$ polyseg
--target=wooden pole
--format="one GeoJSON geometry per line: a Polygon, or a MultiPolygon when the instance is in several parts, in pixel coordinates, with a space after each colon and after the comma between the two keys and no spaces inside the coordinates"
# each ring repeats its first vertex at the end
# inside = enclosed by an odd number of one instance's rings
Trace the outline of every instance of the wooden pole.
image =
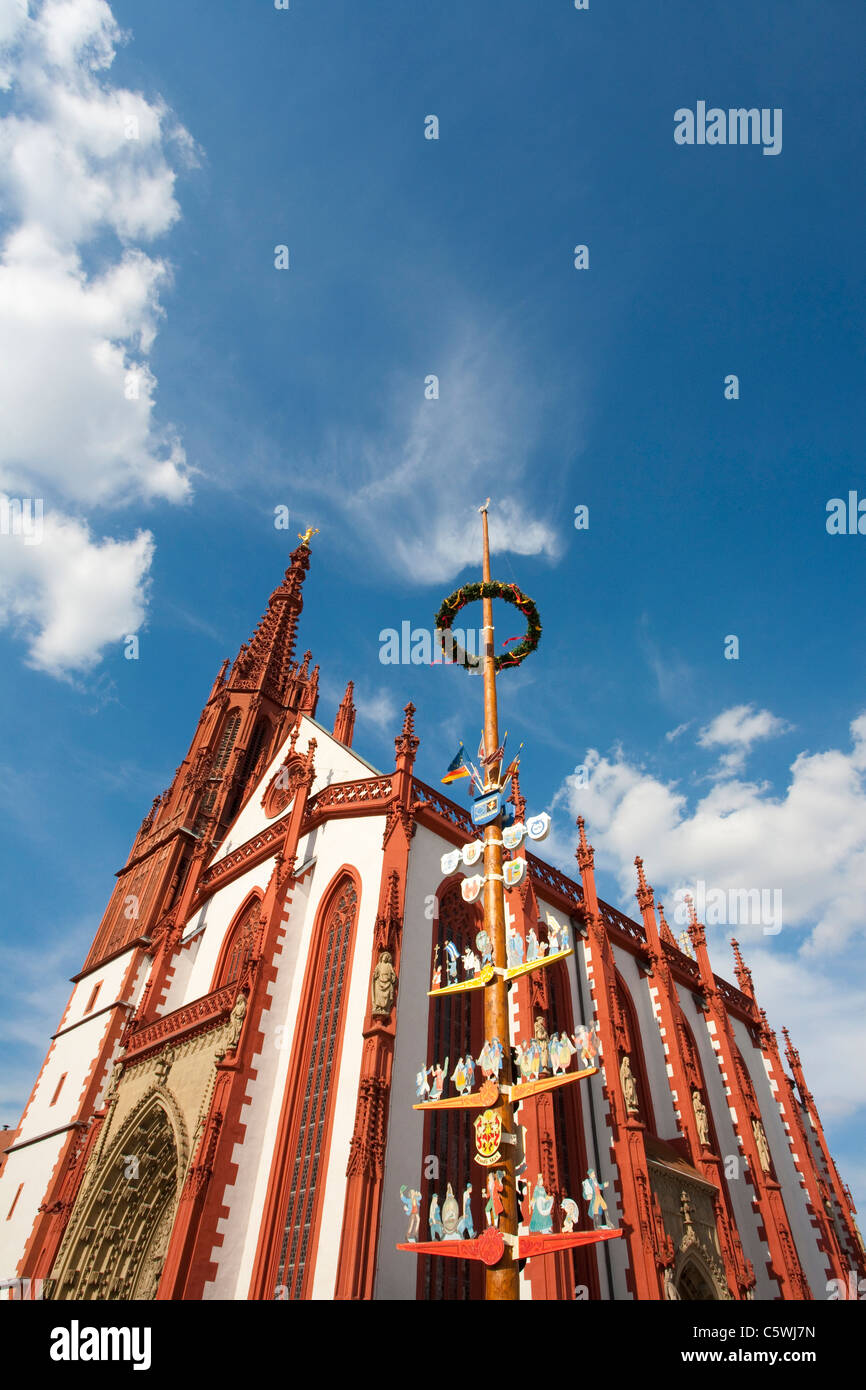
{"type": "MultiPolygon", "coordinates": [[[[484,991],[484,1026],[486,1039],[499,1038],[503,1048],[502,1084],[510,1086],[512,1082],[508,995],[504,972],[507,967],[505,901],[503,880],[502,813],[484,830],[484,922],[493,944],[493,961],[498,973],[484,991]]],[[[485,1272],[485,1299],[498,1301],[519,1299],[519,1274],[508,1237],[517,1235],[517,1197],[515,1185],[515,1145],[505,1141],[501,1148],[502,1159],[493,1166],[504,1171],[503,1210],[498,1227],[507,1239],[502,1261],[485,1272]]],[[[498,717],[494,658],[495,648],[491,598],[482,598],[484,646],[483,676],[484,688],[484,751],[489,756],[499,748],[498,717]]],[[[499,1114],[503,1136],[513,1134],[516,1128],[511,1100],[501,1093],[493,1112],[499,1114]]],[[[483,582],[491,583],[487,505],[482,510],[483,548],[483,582]]]]}

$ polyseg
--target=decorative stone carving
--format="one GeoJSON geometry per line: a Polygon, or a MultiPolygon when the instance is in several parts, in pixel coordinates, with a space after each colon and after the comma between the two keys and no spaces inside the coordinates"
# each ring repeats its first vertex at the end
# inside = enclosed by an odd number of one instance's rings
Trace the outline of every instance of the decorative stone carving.
{"type": "Polygon", "coordinates": [[[680,1296],[675,1284],[673,1267],[669,1266],[664,1269],[664,1295],[666,1300],[673,1301],[680,1301],[680,1296]]]}
{"type": "Polygon", "coordinates": [[[384,950],[380,952],[378,963],[373,972],[371,990],[372,1012],[373,1016],[386,1017],[391,1013],[393,1007],[397,980],[397,973],[393,965],[390,951],[384,950]]]}
{"type": "Polygon", "coordinates": [[[710,1135],[708,1114],[699,1091],[695,1088],[692,1093],[692,1101],[699,1140],[702,1146],[708,1147],[710,1143],[710,1135]]]}
{"type": "Polygon", "coordinates": [[[623,1054],[620,1070],[620,1079],[623,1096],[628,1114],[637,1114],[639,1110],[639,1104],[637,1086],[631,1068],[628,1054],[623,1054]]]}
{"type": "Polygon", "coordinates": [[[680,1197],[680,1208],[684,1233],[680,1248],[684,1248],[696,1240],[691,1202],[687,1193],[684,1189],[680,1197]]]}

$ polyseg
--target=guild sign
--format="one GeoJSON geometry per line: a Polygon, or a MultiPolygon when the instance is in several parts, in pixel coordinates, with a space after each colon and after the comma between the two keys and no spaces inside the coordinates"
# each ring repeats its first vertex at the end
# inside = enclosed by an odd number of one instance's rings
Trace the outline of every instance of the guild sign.
{"type": "Polygon", "coordinates": [[[526,832],[526,826],[521,822],[516,822],[510,826],[503,828],[502,835],[502,839],[504,848],[510,850],[518,848],[526,832]]]}
{"type": "Polygon", "coordinates": [[[538,815],[530,819],[526,824],[527,833],[532,840],[541,840],[545,838],[549,832],[551,821],[549,814],[545,812],[538,815]]]}
{"type": "Polygon", "coordinates": [[[461,859],[461,851],[457,849],[441,855],[441,872],[446,876],[454,873],[461,859]]]}
{"type": "Polygon", "coordinates": [[[481,856],[483,849],[483,842],[475,840],[463,846],[462,855],[463,861],[465,865],[470,866],[474,865],[481,856]]]}
{"type": "Polygon", "coordinates": [[[501,813],[501,794],[497,792],[480,798],[473,803],[471,816],[473,824],[478,826],[487,824],[495,819],[501,813]]]}
{"type": "Polygon", "coordinates": [[[461,887],[462,896],[465,902],[474,902],[477,898],[483,884],[483,879],[481,875],[475,875],[462,880],[461,887]]]}
{"type": "Polygon", "coordinates": [[[510,888],[519,884],[525,874],[526,862],[522,857],[505,862],[503,865],[503,875],[506,888],[510,888]]]}
{"type": "Polygon", "coordinates": [[[501,1161],[501,1154],[499,1149],[502,1133],[501,1119],[498,1113],[488,1109],[478,1116],[474,1122],[476,1138],[476,1161],[482,1166],[488,1167],[501,1161]]]}

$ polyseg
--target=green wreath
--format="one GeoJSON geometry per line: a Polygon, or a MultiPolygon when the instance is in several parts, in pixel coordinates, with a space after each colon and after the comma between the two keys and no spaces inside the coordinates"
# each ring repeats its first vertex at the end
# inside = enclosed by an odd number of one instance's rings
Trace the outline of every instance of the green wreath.
{"type": "MultiPolygon", "coordinates": [[[[527,618],[527,630],[522,640],[511,650],[494,656],[494,667],[497,672],[503,669],[517,666],[537,648],[542,629],[537,608],[533,600],[523,593],[516,585],[494,581],[489,583],[475,583],[464,585],[443,601],[435,620],[437,634],[451,630],[454,618],[467,604],[484,598],[501,599],[516,606],[527,618]]],[[[480,658],[468,655],[458,644],[453,643],[453,663],[475,668],[480,665],[480,658]]]]}

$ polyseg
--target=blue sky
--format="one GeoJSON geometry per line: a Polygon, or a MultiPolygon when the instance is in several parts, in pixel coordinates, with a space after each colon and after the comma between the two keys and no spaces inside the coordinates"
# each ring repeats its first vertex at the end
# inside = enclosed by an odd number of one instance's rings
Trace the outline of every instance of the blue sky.
{"type": "MultiPolygon", "coordinates": [[[[348,677],[356,681],[358,751],[388,769],[405,700],[418,706],[419,775],[437,782],[459,739],[477,739],[480,692],[460,671],[381,664],[379,632],[405,621],[428,627],[443,595],[477,573],[477,506],[491,494],[495,572],[535,597],[545,630],[537,655],[501,680],[502,723],[526,743],[521,772],[531,807],[554,809],[553,855],[570,865],[574,814],[586,814],[606,897],[632,911],[634,853],[667,903],[683,885],[783,890],[783,931],[736,927],[773,1025],[791,1027],[845,1180],[866,1194],[863,1087],[855,1061],[866,1045],[862,902],[866,862],[866,705],[861,612],[866,536],[828,536],[826,502],[866,486],[863,465],[862,12],[852,4],[614,6],[595,0],[581,13],[566,0],[357,5],[347,0],[227,2],[60,0],[52,9],[0,0],[0,345],[6,365],[0,385],[0,487],[11,497],[44,497],[43,543],[0,535],[2,935],[6,979],[0,1119],[14,1124],[140,819],[183,756],[216,669],[250,633],[287,561],[288,537],[272,525],[275,506],[289,506],[292,530],[319,525],[300,638],[322,666],[321,722],[330,723],[348,677]],[[673,112],[707,105],[783,109],[783,150],[676,145],[673,112]],[[139,634],[140,659],[125,661],[123,637],[139,634]],[[589,270],[574,270],[575,244],[589,246],[589,270]],[[589,529],[573,529],[576,505],[590,507],[589,529]],[[439,400],[424,400],[424,378],[439,376],[439,400]],[[727,374],[739,376],[740,399],[723,398],[727,374]],[[426,115],[439,116],[439,140],[424,139],[426,115]],[[739,636],[739,660],[724,659],[726,635],[739,636]],[[279,244],[289,246],[290,270],[273,268],[279,244]]],[[[731,978],[727,928],[709,931],[715,969],[731,978]]],[[[503,611],[502,636],[521,630],[503,611]]]]}

